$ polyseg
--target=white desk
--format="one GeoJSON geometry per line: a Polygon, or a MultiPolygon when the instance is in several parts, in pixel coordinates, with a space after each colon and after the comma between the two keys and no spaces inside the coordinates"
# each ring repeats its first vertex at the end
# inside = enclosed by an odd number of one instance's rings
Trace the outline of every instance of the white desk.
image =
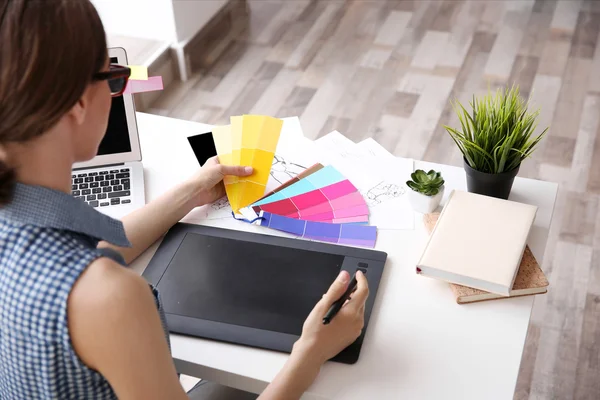
{"type": "MultiPolygon", "coordinates": [[[[515,387],[534,297],[525,297],[460,306],[456,304],[447,284],[416,275],[414,267],[425,242],[426,234],[420,217],[415,216],[415,231],[379,231],[377,249],[388,253],[388,258],[359,361],[354,365],[327,363],[303,399],[512,399],[515,387]]],[[[172,351],[178,370],[182,373],[203,378],[234,387],[258,393],[273,379],[287,358],[285,354],[172,334],[172,351]]],[[[184,179],[199,168],[185,137],[209,131],[211,126],[139,113],[138,120],[146,182],[146,199],[150,201],[179,181],[184,179]]],[[[538,213],[528,242],[534,255],[541,261],[545,248],[558,186],[553,183],[517,178],[510,199],[537,205],[538,213]]],[[[443,172],[448,189],[466,189],[463,169],[416,161],[415,168],[434,168],[443,172]]],[[[278,232],[230,220],[211,220],[207,224],[229,228],[242,228],[270,234],[278,232]]],[[[156,244],[131,266],[141,273],[156,250],[156,244]]]]}

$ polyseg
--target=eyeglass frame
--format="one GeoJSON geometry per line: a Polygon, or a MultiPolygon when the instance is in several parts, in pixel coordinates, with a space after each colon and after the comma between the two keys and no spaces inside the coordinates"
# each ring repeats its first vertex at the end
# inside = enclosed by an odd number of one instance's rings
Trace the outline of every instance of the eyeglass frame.
{"type": "Polygon", "coordinates": [[[131,75],[131,68],[117,64],[113,64],[111,63],[108,67],[112,70],[101,72],[95,73],[92,78],[95,81],[100,81],[104,80],[108,81],[114,79],[125,78],[125,81],[121,90],[115,93],[111,93],[111,97],[116,97],[121,96],[124,92],[127,86],[129,79],[131,75]]]}

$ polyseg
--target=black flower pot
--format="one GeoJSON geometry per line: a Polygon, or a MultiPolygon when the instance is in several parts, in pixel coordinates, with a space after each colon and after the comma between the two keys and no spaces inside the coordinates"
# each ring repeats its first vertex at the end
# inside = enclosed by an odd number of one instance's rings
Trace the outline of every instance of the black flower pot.
{"type": "Polygon", "coordinates": [[[513,170],[497,174],[486,173],[478,171],[470,167],[467,161],[463,158],[466,175],[468,192],[504,199],[508,199],[515,178],[518,173],[520,165],[513,170]]]}

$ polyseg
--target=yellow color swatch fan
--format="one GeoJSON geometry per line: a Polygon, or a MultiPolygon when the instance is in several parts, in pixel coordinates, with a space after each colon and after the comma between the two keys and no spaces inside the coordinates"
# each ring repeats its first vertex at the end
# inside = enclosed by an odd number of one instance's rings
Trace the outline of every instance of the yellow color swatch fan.
{"type": "Polygon", "coordinates": [[[237,213],[242,208],[251,204],[263,196],[265,192],[275,152],[283,124],[283,120],[271,117],[258,115],[231,116],[231,124],[226,126],[218,126],[213,129],[213,136],[219,160],[222,165],[245,166],[251,166],[254,170],[252,175],[245,177],[226,176],[224,180],[226,192],[233,211],[237,213]]]}

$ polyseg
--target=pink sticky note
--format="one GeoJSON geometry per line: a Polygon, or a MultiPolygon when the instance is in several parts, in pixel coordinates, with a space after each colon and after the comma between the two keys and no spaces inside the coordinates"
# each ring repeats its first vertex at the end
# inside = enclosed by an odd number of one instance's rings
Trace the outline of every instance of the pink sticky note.
{"type": "Polygon", "coordinates": [[[130,94],[146,92],[163,90],[163,82],[161,76],[155,76],[147,78],[149,80],[129,80],[126,88],[123,94],[130,94]]]}

